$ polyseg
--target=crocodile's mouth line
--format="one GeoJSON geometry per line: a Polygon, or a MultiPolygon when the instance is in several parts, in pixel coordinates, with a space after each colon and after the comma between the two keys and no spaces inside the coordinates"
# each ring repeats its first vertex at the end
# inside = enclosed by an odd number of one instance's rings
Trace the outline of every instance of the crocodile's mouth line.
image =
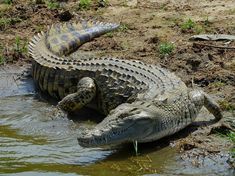
{"type": "Polygon", "coordinates": [[[131,125],[125,128],[120,130],[114,131],[109,132],[109,134],[107,134],[99,136],[93,136],[93,137],[88,139],[84,138],[78,138],[79,145],[80,144],[86,146],[92,146],[105,145],[109,143],[109,141],[116,142],[112,140],[114,139],[115,141],[116,136],[120,136],[127,131],[128,131],[128,129],[133,125],[131,125]]]}

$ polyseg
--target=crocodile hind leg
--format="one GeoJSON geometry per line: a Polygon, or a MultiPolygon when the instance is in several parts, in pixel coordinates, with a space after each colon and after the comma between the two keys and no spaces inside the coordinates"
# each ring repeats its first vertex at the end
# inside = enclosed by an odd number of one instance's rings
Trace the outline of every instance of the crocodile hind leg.
{"type": "Polygon", "coordinates": [[[205,106],[209,112],[213,114],[215,118],[216,121],[218,121],[223,118],[221,109],[220,108],[218,104],[206,93],[200,90],[195,90],[191,91],[189,95],[190,95],[190,98],[196,106],[200,107],[199,108],[199,110],[201,106],[205,106]]]}
{"type": "Polygon", "coordinates": [[[58,103],[58,107],[63,110],[69,113],[75,112],[76,111],[80,109],[90,102],[95,97],[96,93],[96,86],[94,80],[88,77],[83,77],[78,83],[77,88],[77,92],[70,94],[66,96],[58,103]]]}

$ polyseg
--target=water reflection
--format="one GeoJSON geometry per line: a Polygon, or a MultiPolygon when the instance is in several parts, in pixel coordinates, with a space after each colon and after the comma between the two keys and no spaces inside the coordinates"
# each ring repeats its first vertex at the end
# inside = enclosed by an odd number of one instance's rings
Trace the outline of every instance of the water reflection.
{"type": "Polygon", "coordinates": [[[76,137],[79,132],[79,128],[75,128],[75,124],[66,118],[54,119],[52,120],[48,115],[50,112],[51,105],[35,100],[33,96],[18,96],[14,97],[2,98],[0,102],[1,111],[0,118],[0,126],[1,124],[0,133],[0,170],[14,170],[14,168],[18,168],[23,166],[27,163],[34,164],[42,163],[44,164],[48,163],[63,164],[81,164],[92,163],[98,160],[101,160],[111,153],[112,153],[112,150],[81,148],[76,141],[76,137]],[[8,168],[7,166],[12,166],[8,168]]]}

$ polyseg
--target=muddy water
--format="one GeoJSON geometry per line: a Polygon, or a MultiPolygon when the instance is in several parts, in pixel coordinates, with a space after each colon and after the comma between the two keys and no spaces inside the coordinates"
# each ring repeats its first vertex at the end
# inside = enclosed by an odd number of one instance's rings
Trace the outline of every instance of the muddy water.
{"type": "MultiPolygon", "coordinates": [[[[115,176],[126,175],[181,175],[185,174],[194,175],[231,175],[232,173],[226,161],[226,156],[222,154],[214,158],[203,158],[204,163],[199,166],[194,166],[190,160],[182,160],[176,150],[168,145],[166,141],[162,140],[158,142],[139,146],[140,155],[135,156],[133,146],[129,145],[120,147],[114,149],[110,148],[83,148],[78,145],[76,138],[84,127],[94,125],[84,121],[75,123],[67,118],[60,117],[54,118],[52,112],[54,107],[46,101],[42,101],[32,94],[32,89],[27,86],[22,86],[22,84],[18,84],[17,87],[26,87],[15,94],[15,90],[10,97],[9,95],[15,87],[12,81],[8,86],[8,89],[4,89],[6,92],[1,91],[0,104],[0,175],[50,175],[111,175],[115,176]]],[[[12,78],[8,75],[7,79],[12,78]]],[[[30,84],[27,80],[26,84],[30,84]]],[[[4,83],[0,81],[1,85],[4,83]]]]}
{"type": "MultiPolygon", "coordinates": [[[[105,175],[110,174],[118,170],[125,170],[121,166],[131,167],[125,169],[129,172],[133,172],[132,169],[140,169],[138,165],[134,162],[140,162],[152,164],[151,159],[146,156],[134,158],[127,152],[121,152],[122,157],[115,154],[115,150],[94,148],[81,148],[76,141],[76,137],[79,133],[79,124],[75,124],[67,119],[62,118],[52,119],[50,117],[50,111],[53,107],[46,103],[40,102],[32,96],[14,96],[14,97],[1,98],[0,105],[1,109],[0,118],[0,172],[3,173],[20,173],[24,175],[28,172],[28,174],[45,172],[53,175],[69,173],[72,175],[81,174],[94,174],[98,172],[105,175]]],[[[167,148],[158,152],[154,152],[150,155],[155,155],[157,167],[163,165],[162,161],[162,157],[159,157],[160,153],[165,152],[164,158],[168,155],[170,159],[174,153],[167,148]]],[[[126,147],[130,149],[132,147],[126,147]]]]}

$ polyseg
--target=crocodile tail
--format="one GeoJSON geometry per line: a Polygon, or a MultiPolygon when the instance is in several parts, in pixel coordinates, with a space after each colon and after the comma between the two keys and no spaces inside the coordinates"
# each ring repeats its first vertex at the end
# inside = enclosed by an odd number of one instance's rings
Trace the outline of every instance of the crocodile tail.
{"type": "Polygon", "coordinates": [[[50,51],[59,56],[68,55],[73,52],[77,50],[81,45],[92,40],[92,39],[114,30],[118,28],[119,26],[118,24],[89,21],[81,21],[83,22],[72,23],[56,24],[51,26],[48,30],[46,34],[46,45],[50,51]]]}

